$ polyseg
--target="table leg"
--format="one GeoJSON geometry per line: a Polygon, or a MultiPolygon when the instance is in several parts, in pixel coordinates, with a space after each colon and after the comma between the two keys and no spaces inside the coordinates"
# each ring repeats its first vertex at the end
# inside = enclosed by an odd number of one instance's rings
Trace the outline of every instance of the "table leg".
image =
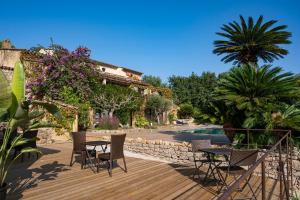
{"type": "Polygon", "coordinates": [[[95,168],[94,170],[95,165],[96,164],[92,162],[90,155],[87,148],[86,147],[86,151],[85,149],[87,156],[87,157],[90,163],[89,165],[93,172],[95,173],[95,168]]]}

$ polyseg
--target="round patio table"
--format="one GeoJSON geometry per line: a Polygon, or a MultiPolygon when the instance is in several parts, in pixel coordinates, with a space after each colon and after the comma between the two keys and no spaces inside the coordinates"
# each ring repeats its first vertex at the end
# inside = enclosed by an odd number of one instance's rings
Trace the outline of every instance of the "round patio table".
{"type": "Polygon", "coordinates": [[[214,176],[214,171],[218,169],[216,168],[223,162],[221,162],[218,160],[214,159],[215,154],[216,155],[219,155],[224,156],[227,161],[228,161],[228,159],[231,154],[232,149],[228,148],[224,148],[220,147],[221,148],[204,148],[199,150],[199,151],[207,154],[207,158],[209,161],[209,163],[208,172],[210,169],[211,173],[210,171],[209,175],[207,171],[207,175],[205,177],[204,181],[212,174],[216,180],[215,174],[214,176]]]}
{"type": "Polygon", "coordinates": [[[87,146],[92,146],[94,147],[93,150],[97,150],[96,149],[97,146],[101,146],[101,147],[104,153],[106,150],[108,145],[112,143],[110,141],[106,141],[100,140],[98,141],[90,141],[83,143],[87,146]]]}
{"type": "MultiPolygon", "coordinates": [[[[109,141],[98,140],[96,141],[92,141],[84,142],[83,144],[86,146],[91,146],[93,147],[92,152],[96,151],[96,147],[99,146],[101,146],[102,152],[103,150],[104,154],[107,149],[107,146],[112,143],[109,141]]],[[[88,159],[90,163],[90,165],[89,165],[93,172],[95,172],[94,168],[97,163],[96,164],[96,160],[93,164],[90,154],[91,149],[85,148],[85,149],[87,156],[88,159]]]]}

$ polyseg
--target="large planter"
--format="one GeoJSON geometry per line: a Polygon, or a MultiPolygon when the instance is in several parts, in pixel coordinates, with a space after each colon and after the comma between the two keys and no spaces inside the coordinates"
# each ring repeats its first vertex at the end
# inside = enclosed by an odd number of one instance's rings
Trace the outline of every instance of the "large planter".
{"type": "Polygon", "coordinates": [[[230,142],[233,142],[234,134],[235,136],[235,130],[233,130],[231,129],[235,127],[230,123],[224,123],[224,124],[223,126],[225,135],[229,138],[230,142]]]}
{"type": "Polygon", "coordinates": [[[7,185],[8,184],[4,183],[3,187],[0,187],[0,200],[5,200],[6,198],[7,189],[7,185]]]}

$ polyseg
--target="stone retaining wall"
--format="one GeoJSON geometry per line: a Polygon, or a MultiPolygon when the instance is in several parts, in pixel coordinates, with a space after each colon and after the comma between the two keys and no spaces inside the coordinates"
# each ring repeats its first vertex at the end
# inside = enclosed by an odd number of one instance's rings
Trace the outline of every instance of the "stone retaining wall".
{"type": "MultiPolygon", "coordinates": [[[[146,140],[141,138],[133,139],[129,139],[131,138],[127,139],[125,145],[125,149],[132,152],[150,155],[153,156],[167,160],[175,162],[184,162],[193,161],[193,155],[191,147],[191,144],[190,144],[186,142],[179,143],[181,142],[172,142],[160,140],[146,140]]],[[[201,157],[201,154],[197,155],[201,157]]]]}

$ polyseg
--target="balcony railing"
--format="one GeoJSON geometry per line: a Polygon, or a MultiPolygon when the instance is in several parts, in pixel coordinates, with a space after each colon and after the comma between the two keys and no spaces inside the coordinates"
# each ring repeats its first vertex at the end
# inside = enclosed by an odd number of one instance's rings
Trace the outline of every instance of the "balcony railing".
{"type": "MultiPolygon", "coordinates": [[[[260,184],[256,186],[259,190],[255,194],[257,200],[259,196],[263,200],[267,199],[267,194],[269,199],[273,199],[273,193],[268,193],[266,187],[266,179],[276,179],[279,183],[279,196],[276,198],[283,199],[288,199],[292,196],[293,192],[293,182],[292,153],[293,149],[291,139],[291,130],[271,130],[272,134],[278,138],[277,142],[272,145],[268,145],[264,146],[261,150],[261,156],[247,171],[247,172],[240,177],[235,181],[224,191],[216,198],[219,200],[234,199],[237,194],[237,190],[241,182],[245,181],[250,175],[254,173],[256,169],[260,166],[261,170],[257,170],[255,174],[260,177],[260,184]],[[275,155],[276,159],[272,161],[272,165],[276,166],[274,170],[276,173],[276,175],[272,177],[268,177],[266,170],[266,163],[271,162],[267,160],[270,156],[271,157],[275,155]]],[[[247,136],[247,143],[245,148],[251,148],[252,145],[250,139],[252,133],[259,132],[264,132],[267,130],[259,129],[239,129],[227,128],[223,130],[228,133],[244,132],[247,136]]],[[[275,180],[273,184],[276,184],[275,180]]]]}

